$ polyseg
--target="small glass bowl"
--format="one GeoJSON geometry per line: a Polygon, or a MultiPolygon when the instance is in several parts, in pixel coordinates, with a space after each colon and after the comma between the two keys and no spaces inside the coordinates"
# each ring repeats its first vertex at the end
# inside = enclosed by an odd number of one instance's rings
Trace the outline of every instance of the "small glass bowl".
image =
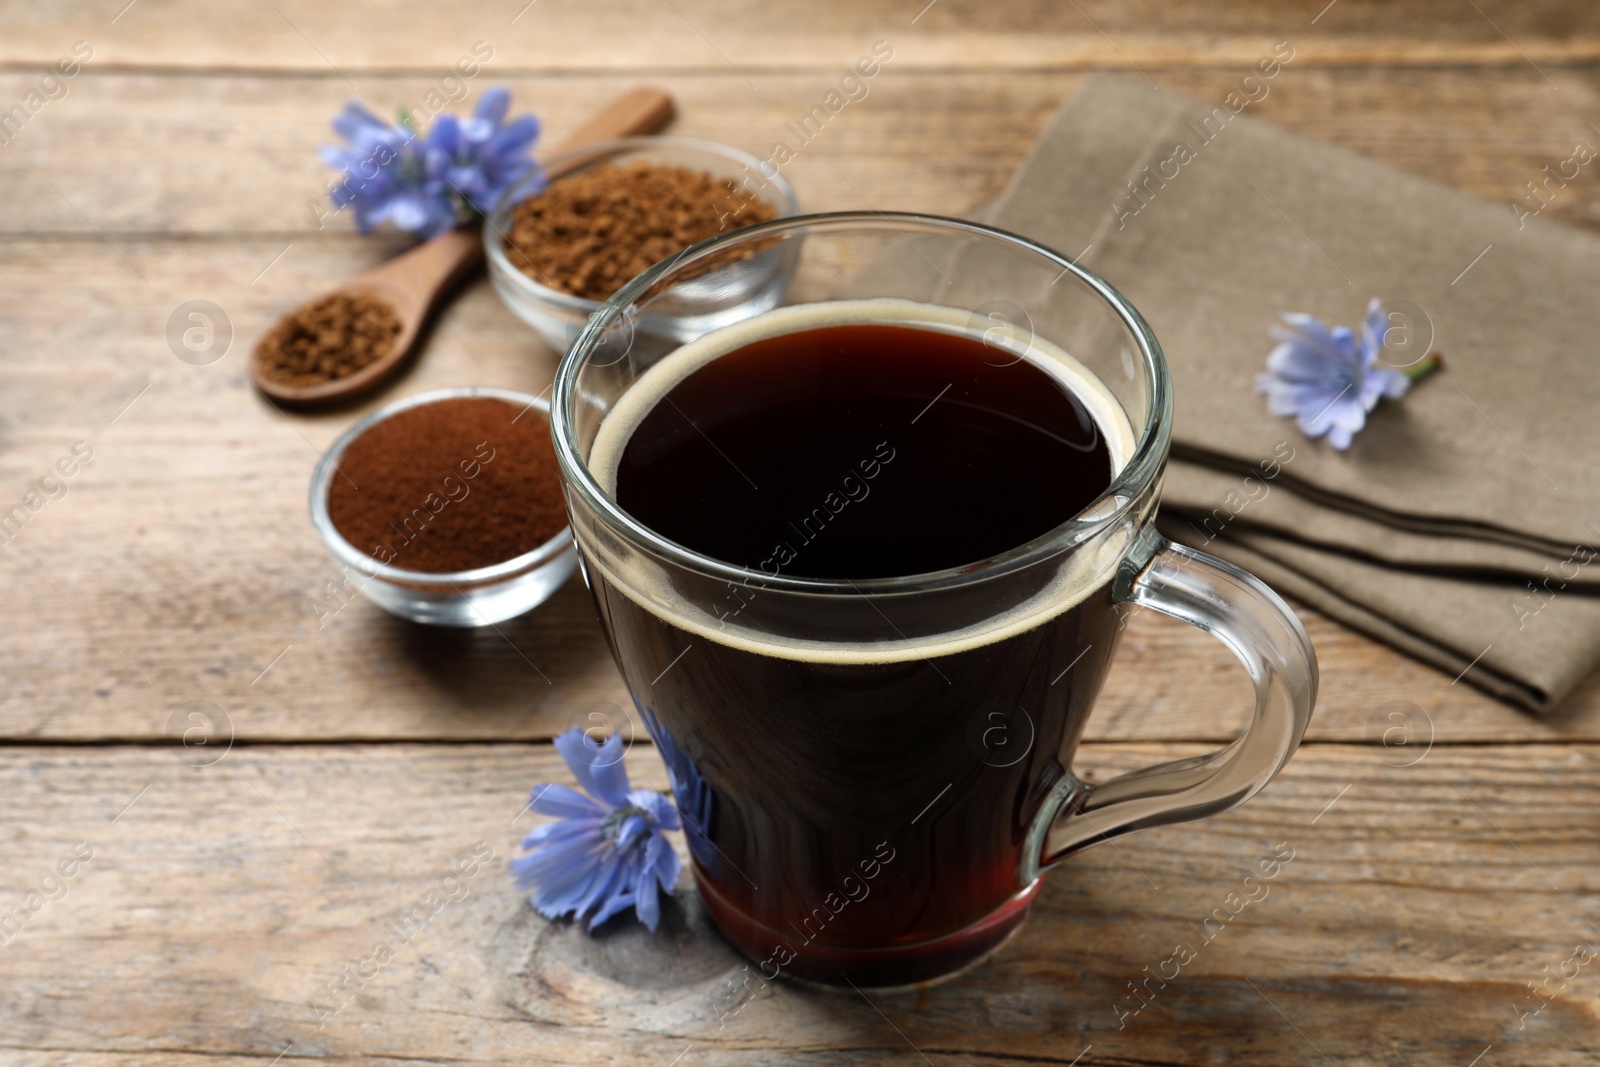
{"type": "MultiPolygon", "coordinates": [[[[541,284],[512,264],[505,251],[503,235],[509,231],[513,207],[551,185],[605,163],[623,166],[640,161],[707,172],[716,177],[738,179],[749,176],[761,185],[755,194],[770,203],[779,218],[798,214],[799,206],[792,188],[780,174],[765,175],[763,162],[743,151],[709,141],[667,136],[643,136],[596,142],[553,157],[544,167],[506,190],[489,217],[483,231],[489,274],[496,293],[513,313],[529,324],[558,352],[564,352],[602,302],[574,296],[541,284]]],[[[672,320],[641,322],[639,328],[685,341],[722,325],[747,318],[777,305],[795,263],[792,247],[772,249],[683,284],[672,320]]]]}
{"type": "Polygon", "coordinates": [[[388,404],[351,426],[329,447],[315,469],[310,488],[311,521],[334,560],[367,598],[391,613],[416,622],[440,626],[469,627],[491,625],[525,613],[551,597],[575,571],[577,557],[570,526],[529,552],[493,566],[448,573],[413,571],[385,564],[348,542],[334,526],[328,512],[328,491],[342,455],[351,442],[379,423],[400,412],[426,404],[463,397],[493,397],[535,412],[548,424],[550,407],[545,399],[514,391],[483,386],[434,390],[388,404]]]}

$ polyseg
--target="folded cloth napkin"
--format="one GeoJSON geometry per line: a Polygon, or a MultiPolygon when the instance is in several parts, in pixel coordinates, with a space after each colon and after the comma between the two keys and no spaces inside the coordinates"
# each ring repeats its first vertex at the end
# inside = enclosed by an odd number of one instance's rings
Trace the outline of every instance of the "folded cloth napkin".
{"type": "Polygon", "coordinates": [[[1163,494],[1163,526],[1171,536],[1246,566],[1288,594],[1521,707],[1547,713],[1600,663],[1600,381],[1594,370],[1600,240],[1297,136],[1242,114],[1250,102],[1236,93],[1214,105],[1122,75],[1097,75],[1057,114],[1002,196],[983,213],[992,223],[1076,256],[1126,294],[1150,322],[1171,364],[1176,398],[1173,456],[1163,494]],[[1305,312],[1359,329],[1370,298],[1410,302],[1419,330],[1431,319],[1433,349],[1446,354],[1446,368],[1416,383],[1402,402],[1381,402],[1347,452],[1305,437],[1291,419],[1270,414],[1255,388],[1281,312],[1305,312]]]}

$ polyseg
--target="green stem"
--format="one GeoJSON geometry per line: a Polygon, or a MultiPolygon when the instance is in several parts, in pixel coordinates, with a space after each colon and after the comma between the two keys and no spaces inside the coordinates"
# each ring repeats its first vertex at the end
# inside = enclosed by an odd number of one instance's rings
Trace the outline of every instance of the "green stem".
{"type": "Polygon", "coordinates": [[[1400,372],[1410,380],[1417,381],[1444,367],[1444,359],[1441,353],[1433,352],[1416,363],[1404,368],[1400,368],[1400,372]]]}

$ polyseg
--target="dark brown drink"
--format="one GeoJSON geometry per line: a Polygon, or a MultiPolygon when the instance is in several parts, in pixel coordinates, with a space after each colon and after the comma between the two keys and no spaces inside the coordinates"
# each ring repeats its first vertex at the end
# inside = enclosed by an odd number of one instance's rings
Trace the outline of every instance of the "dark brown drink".
{"type": "MultiPolygon", "coordinates": [[[[605,574],[588,574],[617,658],[669,762],[703,898],[716,921],[766,975],[896,986],[946,972],[997,944],[1021,920],[1035,887],[1019,882],[1024,834],[1046,795],[1063,776],[1114,649],[1119,624],[1105,575],[1053,599],[1049,612],[1007,618],[1008,606],[1051,598],[1034,569],[988,578],[982,592],[997,605],[992,623],[973,633],[970,601],[953,602],[948,626],[923,599],[914,612],[891,595],[866,598],[884,624],[883,641],[840,646],[765,638],[748,621],[769,606],[759,581],[735,583],[725,605],[674,618],[647,608],[605,574]]],[[[1080,384],[966,330],[906,321],[870,321],[866,307],[857,319],[752,338],[676,377],[662,394],[637,400],[597,446],[598,468],[623,509],[647,527],[687,548],[763,575],[859,582],[967,568],[1042,539],[1103,495],[1126,454],[1129,434],[1109,398],[1086,374],[1080,384]]]]}
{"type": "Polygon", "coordinates": [[[631,434],[618,467],[615,496],[626,510],[659,534],[700,553],[753,569],[804,577],[864,579],[927,573],[973,564],[1027,543],[1073,517],[1106,490],[1112,477],[1109,450],[1089,412],[1060,382],[1033,364],[968,337],[903,324],[830,325],[761,339],[711,361],[678,383],[631,434]]]}

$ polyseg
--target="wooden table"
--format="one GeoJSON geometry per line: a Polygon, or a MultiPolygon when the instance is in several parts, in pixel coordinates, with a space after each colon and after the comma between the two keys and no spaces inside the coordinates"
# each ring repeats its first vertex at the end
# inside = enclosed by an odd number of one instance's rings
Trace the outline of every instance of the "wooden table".
{"type": "MultiPolygon", "coordinates": [[[[720,1019],[739,960],[696,921],[649,939],[635,926],[598,941],[534,916],[501,867],[535,819],[521,810],[532,782],[565,774],[546,742],[564,726],[626,701],[580,583],[499,631],[443,632],[404,624],[344,593],[308,522],[304,494],[318,452],[361,411],[286,416],[250,391],[242,368],[250,345],[279,312],[400,247],[315,218],[328,176],[314,155],[334,111],[356,94],[380,109],[420,102],[479,41],[493,51],[469,91],[504,82],[558,139],[609,94],[642,82],[669,88],[681,103],[677,131],[762,151],[880,40],[895,51],[880,77],[785,170],[811,209],[892,207],[961,214],[998,191],[1050,113],[1091,68],[1135,67],[1157,84],[1220,100],[1244,69],[1286,39],[1297,56],[1253,114],[1499,201],[1600,133],[1600,13],[1584,3],[1367,2],[986,4],[975,0],[743,4],[730,0],[486,0],[471,4],[196,0],[7,1],[0,8],[0,108],[25,107],[0,150],[0,508],[8,509],[80,440],[94,453],[0,549],[6,616],[0,643],[0,796],[0,1063],[8,1065],[541,1064],[1478,1064],[1594,1064],[1600,1050],[1600,686],[1588,686],[1555,721],[1537,722],[1307,611],[1323,668],[1323,696],[1308,742],[1276,784],[1239,812],[1094,848],[1051,877],[1025,933],[979,970],[917,995],[837,996],[774,986],[720,1019]],[[1134,1016],[1129,991],[1233,891],[1249,864],[1282,842],[1295,853],[1266,898],[1239,915],[1134,1016]],[[381,968],[361,967],[379,940],[478,846],[499,858],[456,888],[381,968]],[[222,309],[211,349],[185,362],[169,338],[196,299],[222,309]],[[29,103],[43,71],[83,41],[93,58],[29,103]]],[[[1135,620],[1082,758],[1098,776],[1216,746],[1239,726],[1247,688],[1233,664],[1200,633],[1146,614],[1135,620]]],[[[556,359],[478,282],[442,316],[423,360],[383,398],[459,383],[543,389],[556,359]]],[[[1546,215],[1600,230],[1600,179],[1587,173],[1564,188],[1546,215]]],[[[661,785],[659,763],[643,744],[628,759],[636,780],[661,785]]]]}

